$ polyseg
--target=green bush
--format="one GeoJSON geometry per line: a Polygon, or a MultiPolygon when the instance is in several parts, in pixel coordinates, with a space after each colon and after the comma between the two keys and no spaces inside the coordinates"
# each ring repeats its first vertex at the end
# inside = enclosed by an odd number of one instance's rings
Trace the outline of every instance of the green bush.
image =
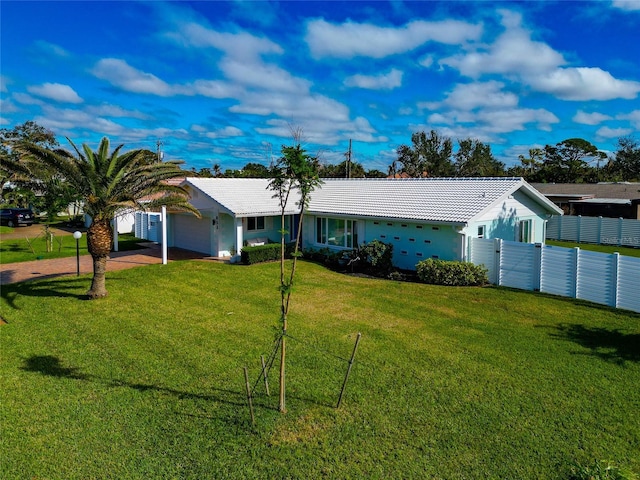
{"type": "Polygon", "coordinates": [[[416,272],[418,277],[422,282],[430,284],[450,286],[481,286],[488,283],[487,269],[469,262],[451,261],[447,261],[432,259],[427,259],[416,264],[416,272]]]}
{"type": "Polygon", "coordinates": [[[320,249],[313,249],[313,248],[304,250],[303,254],[304,258],[321,263],[330,268],[337,269],[341,265],[345,252],[333,250],[325,247],[320,249]]]}
{"type": "MultiPolygon", "coordinates": [[[[241,262],[248,265],[271,261],[275,261],[280,259],[281,245],[280,243],[268,243],[268,244],[256,246],[244,246],[241,251],[241,262]]],[[[285,258],[290,258],[292,255],[294,250],[295,244],[293,241],[285,245],[285,258]]]]}
{"type": "Polygon", "coordinates": [[[348,254],[348,263],[353,270],[361,271],[374,276],[383,277],[388,277],[394,270],[392,261],[393,253],[393,245],[384,243],[375,239],[368,243],[360,245],[359,247],[348,254]]]}

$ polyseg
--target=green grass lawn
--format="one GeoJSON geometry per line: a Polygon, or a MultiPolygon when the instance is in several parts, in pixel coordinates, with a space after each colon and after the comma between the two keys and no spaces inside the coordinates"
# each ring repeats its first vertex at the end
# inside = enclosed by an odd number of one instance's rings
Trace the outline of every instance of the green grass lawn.
{"type": "Polygon", "coordinates": [[[246,403],[242,367],[248,366],[252,385],[259,375],[261,354],[270,354],[279,312],[279,265],[275,263],[245,267],[197,261],[185,261],[107,273],[108,298],[96,301],[82,300],[91,278],[82,276],[2,286],[0,315],[9,323],[1,326],[0,393],[1,478],[85,479],[90,478],[267,478],[566,479],[573,464],[605,459],[640,473],[640,315],[562,298],[500,288],[450,288],[345,276],[302,261],[291,309],[288,346],[287,414],[277,413],[277,370],[271,370],[271,398],[259,382],[254,400],[257,424],[252,428],[246,403]],[[357,332],[363,335],[341,408],[335,406],[357,332]]]}
{"type": "Polygon", "coordinates": [[[578,247],[582,249],[610,254],[617,252],[621,255],[636,257],[640,257],[640,248],[624,247],[620,246],[606,245],[592,244],[563,241],[546,240],[545,244],[567,248],[571,248],[578,247]]]}
{"type": "MultiPolygon", "coordinates": [[[[52,245],[52,251],[47,252],[47,242],[44,234],[37,237],[29,238],[29,242],[25,239],[18,239],[0,240],[0,263],[9,263],[38,260],[68,257],[76,255],[76,241],[73,237],[72,233],[61,235],[54,235],[52,245]]],[[[132,250],[141,248],[138,244],[141,240],[131,234],[119,235],[119,242],[118,247],[119,251],[132,250]]],[[[86,242],[86,232],[79,241],[80,251],[80,255],[84,255],[88,254],[86,242]]]]}

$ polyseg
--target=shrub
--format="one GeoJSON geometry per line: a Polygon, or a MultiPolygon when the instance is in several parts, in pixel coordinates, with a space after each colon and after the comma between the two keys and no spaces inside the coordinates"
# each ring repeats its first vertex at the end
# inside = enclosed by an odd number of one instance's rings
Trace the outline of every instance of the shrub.
{"type": "Polygon", "coordinates": [[[381,277],[388,277],[394,270],[392,261],[393,251],[393,245],[384,243],[375,239],[368,243],[360,245],[357,249],[349,253],[348,263],[353,270],[362,271],[371,275],[381,277]]]}
{"type": "Polygon", "coordinates": [[[321,263],[333,269],[337,269],[341,265],[345,252],[343,251],[336,251],[325,247],[320,249],[308,249],[303,252],[304,258],[321,263]]]}
{"type": "MultiPolygon", "coordinates": [[[[280,252],[281,247],[280,243],[270,243],[265,245],[255,246],[246,246],[241,249],[241,262],[248,265],[259,263],[278,260],[280,259],[280,252]]],[[[289,258],[292,256],[295,245],[293,241],[285,245],[285,257],[289,258]]]]}
{"type": "Polygon", "coordinates": [[[416,264],[417,277],[424,283],[449,286],[481,286],[488,283],[487,269],[469,262],[451,261],[447,261],[431,259],[427,259],[416,264]]]}

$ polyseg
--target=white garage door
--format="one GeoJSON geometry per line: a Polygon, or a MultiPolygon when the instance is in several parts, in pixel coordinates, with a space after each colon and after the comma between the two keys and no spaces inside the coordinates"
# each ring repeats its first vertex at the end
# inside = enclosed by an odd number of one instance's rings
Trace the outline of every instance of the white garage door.
{"type": "Polygon", "coordinates": [[[176,215],[173,216],[173,222],[174,246],[179,248],[204,253],[211,255],[211,244],[210,233],[211,219],[204,217],[199,219],[191,215],[176,215]]]}

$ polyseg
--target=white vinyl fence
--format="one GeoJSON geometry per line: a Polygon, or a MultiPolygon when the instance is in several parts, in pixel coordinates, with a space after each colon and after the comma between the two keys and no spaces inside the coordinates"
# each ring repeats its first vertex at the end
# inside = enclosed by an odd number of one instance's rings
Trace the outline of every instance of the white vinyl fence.
{"type": "Polygon", "coordinates": [[[161,242],[161,214],[154,212],[139,212],[135,212],[135,236],[138,238],[148,240],[154,242],[161,242]]]}
{"type": "Polygon", "coordinates": [[[547,223],[546,239],[623,246],[640,247],[640,220],[617,218],[570,216],[553,216],[547,223]]]}
{"type": "Polygon", "coordinates": [[[470,250],[470,261],[476,264],[482,264],[487,268],[490,282],[497,285],[526,290],[534,290],[557,295],[586,300],[614,307],[640,312],[640,258],[582,250],[578,248],[567,248],[545,245],[506,241],[498,239],[480,239],[474,238],[469,242],[470,250]]]}

